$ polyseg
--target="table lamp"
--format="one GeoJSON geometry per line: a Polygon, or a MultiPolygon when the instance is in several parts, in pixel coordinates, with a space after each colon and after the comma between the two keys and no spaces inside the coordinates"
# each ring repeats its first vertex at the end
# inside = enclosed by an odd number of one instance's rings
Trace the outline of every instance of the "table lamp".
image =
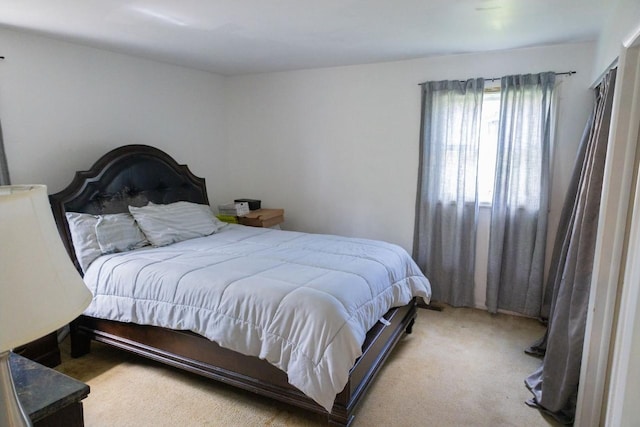
{"type": "Polygon", "coordinates": [[[20,405],[10,372],[9,359],[10,350],[41,337],[63,326],[83,312],[90,302],[92,296],[67,254],[57,230],[47,196],[46,185],[20,185],[16,186],[0,186],[0,426],[10,426],[31,425],[29,418],[20,405]]]}

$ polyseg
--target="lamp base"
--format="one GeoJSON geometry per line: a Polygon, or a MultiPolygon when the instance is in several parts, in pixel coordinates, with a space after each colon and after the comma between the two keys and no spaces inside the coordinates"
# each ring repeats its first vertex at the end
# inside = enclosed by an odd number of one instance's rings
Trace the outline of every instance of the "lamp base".
{"type": "Polygon", "coordinates": [[[9,363],[10,351],[0,352],[0,426],[33,426],[21,405],[15,389],[9,363]]]}

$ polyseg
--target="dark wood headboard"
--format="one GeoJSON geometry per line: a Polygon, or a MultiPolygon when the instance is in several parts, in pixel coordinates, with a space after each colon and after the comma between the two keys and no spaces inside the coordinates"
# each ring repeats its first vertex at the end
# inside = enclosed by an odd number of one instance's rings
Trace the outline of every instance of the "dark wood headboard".
{"type": "Polygon", "coordinates": [[[196,177],[186,165],[180,165],[168,154],[156,148],[145,145],[127,145],[115,149],[102,156],[89,170],[76,172],[72,182],[63,190],[49,196],[50,201],[59,232],[69,255],[80,272],[81,270],[74,251],[65,213],[70,212],[90,213],[95,215],[128,212],[128,206],[143,206],[150,202],[161,204],[166,204],[178,201],[187,201],[208,205],[208,200],[204,178],[196,177]]]}

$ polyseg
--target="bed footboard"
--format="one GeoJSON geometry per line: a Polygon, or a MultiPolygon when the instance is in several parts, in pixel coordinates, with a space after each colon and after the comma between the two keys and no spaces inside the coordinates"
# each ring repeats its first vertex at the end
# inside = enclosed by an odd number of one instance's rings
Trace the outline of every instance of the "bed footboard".
{"type": "Polygon", "coordinates": [[[393,349],[405,333],[409,332],[416,316],[415,298],[410,304],[390,310],[384,317],[391,323],[387,326],[379,322],[368,332],[363,348],[363,353],[351,369],[349,380],[343,391],[337,395],[332,412],[328,414],[323,408],[288,383],[286,374],[263,360],[237,353],[219,346],[214,342],[192,332],[171,330],[157,327],[118,322],[81,316],[71,324],[71,357],[79,357],[89,352],[91,339],[176,367],[303,408],[314,412],[327,414],[329,425],[349,426],[353,421],[356,407],[393,349]]]}

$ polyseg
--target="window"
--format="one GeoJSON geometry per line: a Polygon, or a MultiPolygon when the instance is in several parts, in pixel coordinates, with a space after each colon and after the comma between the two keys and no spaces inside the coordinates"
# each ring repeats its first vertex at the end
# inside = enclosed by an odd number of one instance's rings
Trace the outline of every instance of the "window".
{"type": "Polygon", "coordinates": [[[538,312],[543,279],[547,216],[549,200],[549,171],[555,75],[552,71],[543,73],[506,76],[493,83],[486,81],[492,79],[471,79],[464,81],[435,81],[422,83],[422,106],[420,175],[416,220],[415,259],[432,281],[434,299],[454,305],[474,305],[475,249],[479,228],[478,205],[490,206],[492,219],[486,225],[489,229],[487,272],[487,307],[491,313],[501,309],[534,315],[538,312]]]}
{"type": "Polygon", "coordinates": [[[498,86],[486,89],[483,96],[481,122],[479,149],[478,158],[478,174],[477,178],[478,192],[478,201],[480,204],[491,205],[493,197],[497,148],[500,107],[500,87],[498,86]]]}

